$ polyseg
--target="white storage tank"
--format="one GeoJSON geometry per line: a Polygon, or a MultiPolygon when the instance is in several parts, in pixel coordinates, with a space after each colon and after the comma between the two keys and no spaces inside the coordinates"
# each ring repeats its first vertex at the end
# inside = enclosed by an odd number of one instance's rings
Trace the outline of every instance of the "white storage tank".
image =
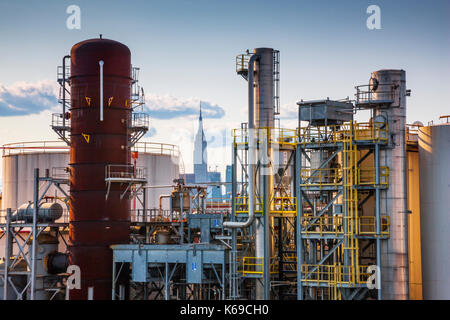
{"type": "MultiPolygon", "coordinates": [[[[146,168],[147,178],[147,186],[173,186],[173,179],[178,179],[180,175],[180,171],[179,167],[180,157],[178,147],[173,145],[147,142],[138,142],[133,149],[133,151],[138,152],[138,157],[136,160],[137,167],[142,167],[146,168]]],[[[159,208],[159,199],[160,195],[172,194],[172,187],[164,187],[162,188],[147,188],[147,208],[151,209],[155,208],[159,208]]],[[[169,208],[169,204],[166,200],[163,204],[163,209],[168,210],[169,208]]],[[[141,208],[138,204],[136,207],[141,208]]]]}
{"type": "MultiPolygon", "coordinates": [[[[33,190],[34,168],[39,168],[41,176],[45,175],[46,170],[49,170],[49,174],[62,174],[63,170],[55,170],[55,168],[63,168],[68,167],[69,159],[69,149],[65,143],[58,141],[48,141],[44,142],[31,142],[7,144],[3,146],[3,173],[2,177],[3,189],[2,211],[10,207],[13,211],[23,204],[33,200],[33,190]]],[[[179,178],[179,150],[177,146],[168,144],[148,142],[137,142],[132,151],[138,151],[138,157],[136,161],[137,166],[146,168],[148,185],[173,185],[173,180],[179,178]]],[[[147,196],[147,208],[159,208],[159,195],[171,193],[171,187],[166,188],[148,189],[147,196]]],[[[62,193],[52,186],[47,193],[48,196],[63,197],[62,193]]],[[[68,193],[68,186],[62,185],[63,189],[68,193]]]]}
{"type": "MultiPolygon", "coordinates": [[[[52,175],[53,168],[63,168],[68,166],[69,158],[69,148],[65,143],[54,141],[39,141],[35,142],[13,143],[3,146],[2,183],[2,211],[10,207],[13,211],[23,204],[33,200],[34,169],[39,168],[41,177],[45,175],[46,170],[49,170],[49,174],[52,175]]],[[[61,197],[64,195],[52,185],[47,194],[49,196],[56,196],[61,197]]],[[[68,192],[68,186],[62,185],[64,191],[68,192]]]]}
{"type": "Polygon", "coordinates": [[[450,211],[448,203],[450,196],[450,124],[435,125],[419,128],[418,140],[419,146],[420,180],[420,207],[421,219],[420,224],[421,228],[422,268],[423,298],[427,300],[446,300],[450,299],[450,278],[448,274],[450,262],[450,252],[449,248],[450,240],[450,211]]]}

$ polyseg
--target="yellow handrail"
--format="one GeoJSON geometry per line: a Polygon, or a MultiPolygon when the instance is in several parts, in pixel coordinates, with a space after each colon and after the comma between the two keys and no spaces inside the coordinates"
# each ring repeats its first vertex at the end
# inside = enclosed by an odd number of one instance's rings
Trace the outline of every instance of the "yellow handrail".
{"type": "Polygon", "coordinates": [[[273,199],[273,203],[272,208],[270,211],[271,214],[296,214],[297,208],[297,198],[295,197],[274,197],[273,199]]]}
{"type": "MultiPolygon", "coordinates": [[[[235,214],[246,213],[248,214],[249,210],[249,201],[248,196],[242,196],[238,197],[235,197],[235,214]]],[[[263,197],[255,197],[255,207],[254,212],[257,213],[263,213],[264,202],[263,201],[263,197]]]]}
{"type": "MultiPolygon", "coordinates": [[[[244,256],[246,257],[242,257],[242,265],[241,263],[242,268],[240,271],[243,275],[244,277],[249,274],[256,275],[263,275],[264,273],[264,258],[262,257],[256,257],[244,256]]],[[[270,268],[269,270],[270,274],[274,274],[274,273],[278,272],[278,264],[277,257],[271,257],[270,260],[270,268]]]]}
{"type": "Polygon", "coordinates": [[[299,143],[304,144],[308,143],[327,144],[334,144],[339,142],[358,141],[388,141],[388,126],[386,123],[378,122],[370,122],[364,123],[350,122],[339,125],[315,126],[302,127],[298,128],[297,136],[299,137],[299,143]]]}

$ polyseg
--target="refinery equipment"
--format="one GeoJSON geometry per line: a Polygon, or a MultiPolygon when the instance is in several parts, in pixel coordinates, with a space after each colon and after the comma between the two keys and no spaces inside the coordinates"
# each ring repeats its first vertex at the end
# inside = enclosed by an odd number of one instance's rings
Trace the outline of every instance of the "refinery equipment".
{"type": "Polygon", "coordinates": [[[81,273],[81,287],[69,291],[69,299],[107,299],[111,293],[111,269],[112,253],[109,246],[113,244],[128,243],[130,235],[130,204],[129,195],[131,185],[146,184],[145,171],[136,171],[131,162],[131,145],[133,141],[132,130],[135,117],[132,113],[131,89],[132,85],[131,51],[124,45],[115,41],[100,38],[83,41],[72,47],[70,58],[71,63],[70,72],[70,219],[69,264],[79,266],[81,273]],[[105,181],[108,187],[105,191],[105,181]]]}
{"type": "Polygon", "coordinates": [[[354,102],[347,99],[335,101],[329,99],[299,102],[299,123],[296,132],[275,127],[273,119],[278,112],[277,86],[278,82],[278,55],[271,49],[255,49],[253,54],[237,56],[237,72],[249,81],[249,121],[234,131],[233,210],[232,218],[239,222],[225,222],[223,226],[233,229],[232,272],[230,279],[231,298],[284,299],[294,296],[299,299],[408,299],[410,289],[408,246],[414,247],[408,236],[408,213],[406,145],[406,99],[411,91],[406,89],[404,70],[382,70],[373,72],[368,85],[358,86],[354,102]],[[355,115],[366,109],[371,115],[367,122],[356,122],[355,115]]]}
{"type": "Polygon", "coordinates": [[[1,287],[3,299],[20,300],[24,299],[35,300],[49,300],[56,297],[63,298],[68,264],[68,257],[66,253],[66,243],[63,237],[68,228],[68,221],[64,219],[63,213],[67,208],[67,202],[68,196],[61,186],[69,184],[68,176],[60,174],[53,176],[47,170],[44,176],[40,176],[39,169],[35,169],[33,183],[34,189],[33,202],[23,204],[13,212],[9,207],[0,220],[0,228],[5,239],[5,258],[3,264],[1,287]],[[60,198],[47,196],[47,191],[53,186],[64,196],[60,198]],[[43,190],[39,187],[42,183],[44,186],[43,190]],[[37,202],[40,206],[34,206],[37,202]]]}
{"type": "Polygon", "coordinates": [[[185,185],[183,179],[175,179],[172,194],[164,196],[170,200],[170,210],[166,211],[162,210],[155,212],[151,210],[144,211],[142,218],[137,225],[142,232],[136,231],[141,237],[136,237],[134,243],[113,245],[113,299],[126,300],[126,287],[115,280],[130,273],[130,298],[143,300],[154,299],[225,299],[227,254],[229,245],[223,229],[223,220],[226,216],[224,212],[209,213],[208,207],[205,201],[206,197],[206,186],[196,185],[185,185]]]}
{"type": "Polygon", "coordinates": [[[149,116],[141,110],[145,100],[138,82],[139,69],[131,66],[131,52],[124,44],[100,37],[75,44],[58,71],[62,112],[52,116],[52,127],[62,142],[11,144],[3,146],[3,200],[0,218],[0,238],[5,244],[5,255],[0,267],[0,296],[4,299],[111,299],[115,300],[186,299],[194,300],[245,299],[315,300],[388,299],[450,299],[448,278],[445,267],[450,263],[447,249],[449,217],[445,199],[449,194],[448,173],[450,125],[446,123],[424,126],[420,123],[406,125],[406,100],[409,95],[404,70],[385,69],[373,72],[367,84],[356,87],[355,99],[298,101],[298,126],[291,129],[280,128],[279,119],[280,52],[271,48],[258,48],[236,57],[236,72],[245,79],[248,92],[248,120],[232,131],[231,201],[214,202],[208,196],[208,183],[185,184],[181,156],[175,146],[137,141],[148,131],[149,116]],[[80,285],[69,286],[69,281],[79,267],[80,285]],[[366,120],[356,121],[364,114],[370,114],[366,120]]]}
{"type": "Polygon", "coordinates": [[[437,124],[432,124],[418,128],[419,161],[420,171],[420,227],[421,238],[423,299],[450,299],[450,279],[448,275],[448,267],[450,260],[448,245],[450,241],[448,229],[450,225],[450,216],[447,203],[450,192],[450,173],[448,165],[450,157],[450,125],[448,121],[449,116],[445,116],[447,123],[437,124]]]}

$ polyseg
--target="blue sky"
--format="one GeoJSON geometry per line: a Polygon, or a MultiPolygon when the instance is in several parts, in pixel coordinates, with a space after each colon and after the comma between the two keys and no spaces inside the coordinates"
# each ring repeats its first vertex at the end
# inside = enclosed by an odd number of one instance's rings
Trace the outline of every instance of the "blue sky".
{"type": "Polygon", "coordinates": [[[247,49],[264,46],[280,49],[281,67],[281,103],[285,126],[292,127],[296,124],[291,116],[295,110],[295,102],[301,99],[336,98],[353,97],[355,85],[366,84],[372,71],[384,68],[401,68],[406,70],[407,85],[413,92],[408,101],[408,122],[419,120],[425,123],[449,112],[447,97],[450,79],[450,1],[444,0],[421,1],[409,0],[383,1],[379,0],[303,1],[236,1],[232,0],[150,1],[19,1],[1,0],[0,8],[0,143],[28,140],[57,139],[49,127],[53,100],[49,94],[56,78],[56,67],[74,43],[99,35],[122,42],[131,48],[133,64],[141,68],[140,81],[145,90],[155,133],[149,140],[180,144],[187,169],[192,165],[192,142],[196,127],[198,101],[204,101],[206,135],[211,142],[208,159],[221,167],[232,157],[221,148],[224,131],[229,136],[231,129],[246,121],[246,85],[244,80],[235,74],[235,56],[247,49]],[[66,29],[66,8],[73,3],[81,8],[81,30],[66,29]],[[367,7],[374,4],[381,8],[381,30],[368,30],[366,26],[367,7]],[[18,110],[7,110],[13,101],[18,110]],[[42,96],[35,96],[42,89],[42,96]]]}

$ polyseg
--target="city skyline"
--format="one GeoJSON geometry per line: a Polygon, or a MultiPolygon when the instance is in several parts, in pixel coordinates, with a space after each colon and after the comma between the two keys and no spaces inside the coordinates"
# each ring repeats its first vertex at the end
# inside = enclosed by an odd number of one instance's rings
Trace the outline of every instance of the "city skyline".
{"type": "Polygon", "coordinates": [[[266,46],[280,50],[281,126],[295,128],[296,102],[302,99],[321,99],[330,94],[330,99],[354,98],[354,86],[367,83],[372,71],[387,68],[404,69],[411,95],[408,99],[408,122],[437,120],[440,115],[447,113],[446,96],[446,84],[450,82],[450,44],[448,31],[450,27],[450,4],[446,1],[436,1],[431,5],[422,1],[321,1],[314,4],[298,1],[283,1],[283,7],[271,1],[228,2],[199,0],[162,2],[152,1],[134,1],[132,6],[141,8],[134,12],[126,2],[87,1],[29,2],[4,2],[0,4],[0,34],[5,50],[0,51],[0,144],[22,141],[57,140],[56,135],[50,130],[51,113],[60,111],[57,100],[56,68],[74,44],[85,39],[100,36],[120,41],[130,47],[133,66],[140,67],[140,82],[145,91],[147,111],[150,115],[151,128],[144,140],[180,145],[187,172],[194,170],[191,158],[199,102],[201,101],[209,152],[209,162],[225,175],[225,165],[230,163],[231,128],[238,128],[247,118],[246,82],[235,74],[235,56],[249,49],[266,46]],[[366,25],[368,6],[379,5],[381,12],[381,30],[369,30],[366,25]],[[67,28],[67,7],[76,4],[82,13],[80,29],[71,30],[67,28]],[[254,15],[254,19],[247,19],[249,11],[254,15]],[[255,29],[253,20],[260,21],[255,29]]]}

